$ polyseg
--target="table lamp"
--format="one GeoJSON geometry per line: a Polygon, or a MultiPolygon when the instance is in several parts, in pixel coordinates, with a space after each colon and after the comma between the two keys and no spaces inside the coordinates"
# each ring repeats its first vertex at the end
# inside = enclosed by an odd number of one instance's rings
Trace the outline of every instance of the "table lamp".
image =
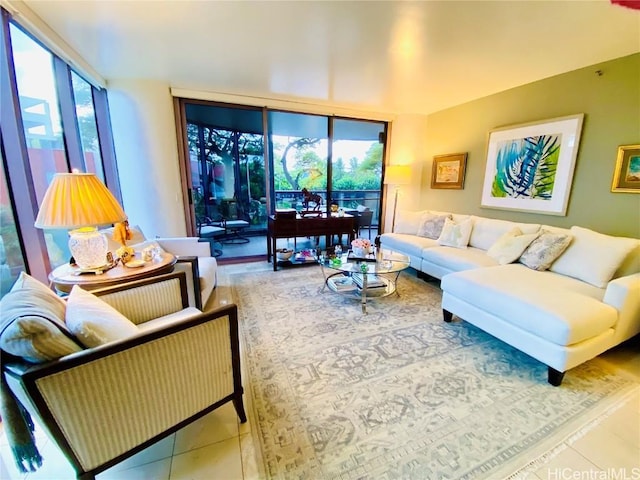
{"type": "Polygon", "coordinates": [[[400,185],[409,184],[411,180],[411,168],[407,165],[388,165],[385,169],[384,179],[383,183],[389,185],[395,185],[394,207],[392,221],[392,233],[395,226],[397,203],[399,187],[400,185]]]}
{"type": "Polygon", "coordinates": [[[69,229],[69,249],[77,265],[82,269],[95,269],[103,266],[107,263],[108,242],[105,236],[97,231],[96,227],[121,222],[126,219],[126,214],[113,195],[99,179],[93,173],[77,173],[57,173],[47,189],[35,222],[35,227],[43,229],[69,229]]]}

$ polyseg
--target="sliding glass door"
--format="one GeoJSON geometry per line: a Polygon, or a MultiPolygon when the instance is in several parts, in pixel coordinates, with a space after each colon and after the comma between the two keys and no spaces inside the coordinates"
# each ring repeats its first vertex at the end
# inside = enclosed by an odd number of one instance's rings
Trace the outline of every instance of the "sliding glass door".
{"type": "Polygon", "coordinates": [[[382,187],[382,176],[387,124],[380,122],[221,104],[181,100],[184,112],[189,156],[186,171],[190,181],[184,183],[190,188],[196,226],[221,218],[246,222],[248,226],[241,231],[246,240],[241,246],[226,242],[222,234],[211,241],[221,241],[222,259],[266,254],[266,233],[267,217],[279,209],[317,209],[329,213],[332,205],[358,217],[358,226],[363,222],[375,233],[379,222],[382,187]],[[303,204],[304,189],[321,197],[318,203],[303,204]]]}
{"type": "Polygon", "coordinates": [[[357,215],[365,211],[370,211],[371,223],[377,227],[381,206],[381,192],[385,129],[386,125],[381,122],[366,121],[346,119],[334,119],[333,124],[331,192],[332,201],[347,211],[355,211],[357,215]]]}
{"type": "Polygon", "coordinates": [[[266,186],[264,162],[264,148],[262,128],[262,114],[260,110],[250,110],[213,106],[187,105],[187,134],[190,158],[192,195],[197,223],[216,221],[222,218],[228,221],[244,221],[248,224],[245,233],[262,232],[266,227],[266,186]]]}
{"type": "Polygon", "coordinates": [[[329,156],[328,145],[328,117],[276,111],[269,111],[267,115],[269,128],[269,146],[273,163],[273,192],[275,209],[290,209],[303,210],[301,190],[306,188],[308,191],[321,195],[325,207],[327,202],[327,170],[329,156]]]}

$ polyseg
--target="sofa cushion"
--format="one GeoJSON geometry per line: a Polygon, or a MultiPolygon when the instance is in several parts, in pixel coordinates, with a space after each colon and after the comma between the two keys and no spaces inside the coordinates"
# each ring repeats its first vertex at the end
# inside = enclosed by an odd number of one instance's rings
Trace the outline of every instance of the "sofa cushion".
{"type": "Polygon", "coordinates": [[[419,237],[415,235],[392,233],[384,233],[381,237],[381,244],[383,248],[404,253],[404,254],[420,258],[423,254],[423,250],[438,246],[438,241],[424,237],[419,237]]]}
{"type": "Polygon", "coordinates": [[[444,226],[445,221],[448,217],[450,219],[452,218],[450,214],[444,214],[440,215],[431,213],[425,213],[422,218],[422,223],[417,233],[418,236],[434,239],[438,239],[444,226]]]}
{"type": "Polygon", "coordinates": [[[530,244],[519,259],[519,262],[532,269],[540,271],[547,270],[551,265],[564,251],[568,247],[572,240],[572,236],[564,233],[557,233],[544,229],[542,229],[540,234],[530,244]]]}
{"type": "Polygon", "coordinates": [[[640,241],[636,239],[606,235],[581,227],[575,226],[570,229],[574,239],[564,253],[549,267],[551,271],[579,279],[601,288],[605,287],[625,259],[638,245],[640,241]]]}
{"type": "Polygon", "coordinates": [[[469,242],[469,240],[473,227],[473,219],[471,218],[458,222],[452,219],[446,218],[441,234],[438,239],[438,244],[458,248],[466,248],[469,242]]]}
{"type": "Polygon", "coordinates": [[[425,210],[419,211],[397,210],[393,233],[416,235],[422,223],[422,218],[427,211],[425,210]]]}
{"type": "Polygon", "coordinates": [[[2,317],[0,324],[0,348],[11,354],[33,363],[48,361],[82,350],[81,345],[76,341],[64,322],[66,307],[65,302],[43,284],[23,271],[10,290],[0,301],[0,310],[2,317]]]}
{"type": "Polygon", "coordinates": [[[501,265],[512,263],[517,260],[538,235],[538,233],[523,234],[519,227],[513,227],[513,229],[501,236],[487,251],[487,255],[496,260],[501,265]]]}
{"type": "Polygon", "coordinates": [[[511,264],[502,266],[472,270],[450,274],[443,277],[441,285],[444,291],[497,316],[524,330],[558,345],[570,345],[589,339],[602,333],[615,325],[617,318],[617,310],[594,297],[594,295],[603,295],[603,291],[578,280],[546,271],[535,271],[518,264],[511,264]]]}
{"type": "Polygon", "coordinates": [[[65,320],[69,329],[85,347],[91,348],[135,335],[139,332],[138,327],[114,308],[93,294],[76,285],[72,289],[68,299],[65,320]]]}
{"type": "Polygon", "coordinates": [[[487,255],[484,250],[471,247],[465,249],[461,249],[445,246],[439,246],[423,250],[422,255],[423,261],[442,267],[446,270],[453,271],[458,271],[498,265],[497,261],[487,255]]]}
{"type": "Polygon", "coordinates": [[[636,247],[630,252],[614,274],[613,279],[617,278],[630,275],[637,273],[640,273],[640,240],[636,247]]]}
{"type": "Polygon", "coordinates": [[[469,241],[469,246],[480,248],[484,250],[488,250],[503,235],[517,226],[523,233],[528,234],[538,232],[540,228],[540,224],[535,224],[517,223],[509,221],[473,216],[473,229],[469,241]]]}

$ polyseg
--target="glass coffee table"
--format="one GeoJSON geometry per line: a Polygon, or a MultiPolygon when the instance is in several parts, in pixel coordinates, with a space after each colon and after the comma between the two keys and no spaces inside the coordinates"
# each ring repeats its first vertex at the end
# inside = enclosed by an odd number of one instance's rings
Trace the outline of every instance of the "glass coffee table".
{"type": "Polygon", "coordinates": [[[322,292],[326,288],[333,292],[357,297],[361,300],[362,312],[366,314],[367,298],[384,297],[397,292],[397,280],[401,272],[410,266],[410,260],[408,256],[390,250],[382,249],[377,256],[372,254],[371,258],[363,259],[351,258],[349,251],[334,259],[318,258],[325,280],[322,292]]]}

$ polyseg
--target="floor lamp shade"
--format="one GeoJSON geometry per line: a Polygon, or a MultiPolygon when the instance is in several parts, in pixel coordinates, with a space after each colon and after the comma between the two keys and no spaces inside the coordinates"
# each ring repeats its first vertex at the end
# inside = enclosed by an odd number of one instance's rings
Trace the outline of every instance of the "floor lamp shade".
{"type": "Polygon", "coordinates": [[[126,214],[116,199],[106,187],[93,173],[58,173],[54,177],[45,194],[35,224],[36,228],[49,229],[63,229],[70,230],[69,248],[79,268],[90,269],[105,265],[108,248],[107,238],[97,232],[96,226],[108,225],[126,220],[126,214]]]}
{"type": "Polygon", "coordinates": [[[399,185],[409,184],[411,181],[411,168],[407,165],[390,165],[385,168],[384,182],[382,183],[389,185],[396,185],[394,199],[394,204],[392,222],[392,233],[395,228],[395,224],[397,205],[399,185]]]}
{"type": "Polygon", "coordinates": [[[396,185],[400,185],[409,184],[411,180],[411,168],[406,165],[388,165],[385,170],[384,180],[384,184],[396,185]]]}

